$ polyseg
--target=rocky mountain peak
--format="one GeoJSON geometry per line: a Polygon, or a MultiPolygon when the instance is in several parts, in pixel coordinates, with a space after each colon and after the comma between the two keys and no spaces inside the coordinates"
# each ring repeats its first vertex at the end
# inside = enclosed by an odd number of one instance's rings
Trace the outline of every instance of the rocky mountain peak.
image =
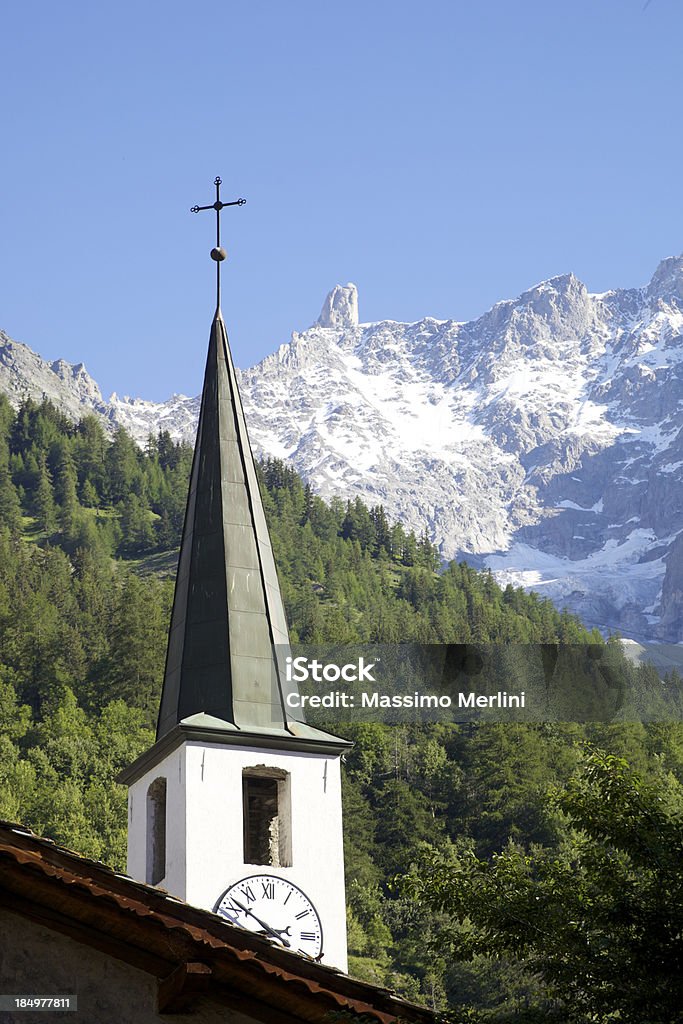
{"type": "Polygon", "coordinates": [[[584,285],[573,273],[556,276],[541,282],[522,294],[519,300],[519,305],[528,306],[541,316],[554,316],[558,310],[565,311],[570,307],[585,304],[589,293],[584,285]]]}
{"type": "Polygon", "coordinates": [[[319,326],[326,328],[342,329],[357,326],[359,322],[358,311],[358,296],[357,287],[352,282],[345,285],[338,285],[327,295],[317,322],[319,326]]]}
{"type": "Polygon", "coordinates": [[[72,364],[63,359],[58,359],[49,364],[51,371],[68,387],[78,395],[80,401],[98,403],[102,403],[103,399],[98,385],[88,373],[84,363],[72,364]]]}
{"type": "Polygon", "coordinates": [[[676,257],[668,257],[660,262],[647,288],[647,294],[650,299],[661,299],[665,301],[683,305],[683,254],[676,257]]]}

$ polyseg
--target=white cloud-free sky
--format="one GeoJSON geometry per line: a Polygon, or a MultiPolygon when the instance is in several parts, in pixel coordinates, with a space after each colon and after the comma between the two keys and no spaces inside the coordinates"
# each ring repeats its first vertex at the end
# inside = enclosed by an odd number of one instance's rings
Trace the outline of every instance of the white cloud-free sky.
{"type": "Polygon", "coordinates": [[[104,390],[158,399],[199,390],[213,302],[213,214],[191,215],[188,208],[213,202],[213,177],[222,176],[224,200],[246,196],[248,205],[224,212],[224,312],[238,366],[249,366],[315,320],[327,290],[350,279],[359,285],[361,319],[470,318],[546,277],[572,270],[594,291],[645,284],[660,258],[683,251],[681,47],[683,8],[678,0],[467,0],[351,0],[341,5],[312,0],[182,3],[177,0],[103,3],[26,1],[3,6],[0,192],[0,327],[47,357],[83,361],[104,390]]]}

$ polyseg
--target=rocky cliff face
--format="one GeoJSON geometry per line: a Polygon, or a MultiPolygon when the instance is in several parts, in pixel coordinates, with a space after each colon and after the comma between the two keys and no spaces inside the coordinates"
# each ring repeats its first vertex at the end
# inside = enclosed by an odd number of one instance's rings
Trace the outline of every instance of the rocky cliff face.
{"type": "Polygon", "coordinates": [[[40,401],[45,396],[72,418],[76,419],[88,412],[93,411],[106,416],[108,409],[97,384],[88,374],[82,363],[74,365],[59,359],[49,364],[25,345],[15,342],[0,330],[0,389],[5,392],[15,407],[28,398],[40,401]]]}
{"type": "MultiPolygon", "coordinates": [[[[533,588],[580,613],[586,621],[642,639],[683,639],[683,257],[663,260],[647,287],[593,295],[572,275],[554,278],[495,306],[476,321],[359,322],[357,291],[353,285],[337,286],[326,299],[318,322],[241,376],[243,397],[252,442],[259,453],[287,458],[322,495],[361,496],[420,531],[426,526],[446,557],[464,557],[491,568],[500,579],[533,588]]],[[[82,367],[44,363],[32,354],[8,377],[4,352],[25,348],[0,338],[0,384],[18,400],[26,387],[43,390],[72,414],[91,407],[113,424],[122,423],[141,441],[158,428],[192,439],[199,401],[176,395],[163,405],[115,397],[106,404],[82,367]]]]}
{"type": "Polygon", "coordinates": [[[318,322],[319,326],[338,330],[357,326],[359,321],[358,312],[358,296],[356,287],[352,283],[345,286],[338,285],[329,293],[324,303],[318,322]]]}

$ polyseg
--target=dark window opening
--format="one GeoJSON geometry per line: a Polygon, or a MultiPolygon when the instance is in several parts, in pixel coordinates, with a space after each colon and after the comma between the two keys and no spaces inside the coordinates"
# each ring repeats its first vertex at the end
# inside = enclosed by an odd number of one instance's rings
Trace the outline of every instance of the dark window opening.
{"type": "Polygon", "coordinates": [[[274,769],[264,769],[262,774],[253,770],[243,773],[244,842],[244,863],[255,864],[283,867],[291,865],[291,848],[288,774],[274,769]]]}

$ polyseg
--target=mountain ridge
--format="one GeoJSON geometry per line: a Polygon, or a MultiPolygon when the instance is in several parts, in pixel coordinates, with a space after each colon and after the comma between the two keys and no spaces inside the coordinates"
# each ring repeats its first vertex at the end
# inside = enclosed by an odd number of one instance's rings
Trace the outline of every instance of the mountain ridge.
{"type": "MultiPolygon", "coordinates": [[[[555,276],[495,305],[476,320],[359,321],[357,288],[351,284],[336,286],[327,297],[317,322],[240,375],[245,412],[255,452],[287,459],[321,495],[362,496],[419,532],[426,527],[446,558],[463,557],[490,567],[499,580],[532,588],[577,612],[589,623],[635,636],[678,642],[683,626],[683,417],[683,256],[663,259],[646,286],[592,294],[573,273],[555,276]]],[[[39,386],[68,391],[68,401],[55,400],[67,413],[95,411],[113,428],[122,424],[142,444],[150,432],[167,428],[174,438],[193,439],[200,398],[176,395],[163,404],[113,396],[107,404],[82,364],[21,362],[14,348],[14,398],[21,396],[21,368],[39,386]]],[[[5,338],[0,337],[0,384],[7,392],[5,338]]]]}

